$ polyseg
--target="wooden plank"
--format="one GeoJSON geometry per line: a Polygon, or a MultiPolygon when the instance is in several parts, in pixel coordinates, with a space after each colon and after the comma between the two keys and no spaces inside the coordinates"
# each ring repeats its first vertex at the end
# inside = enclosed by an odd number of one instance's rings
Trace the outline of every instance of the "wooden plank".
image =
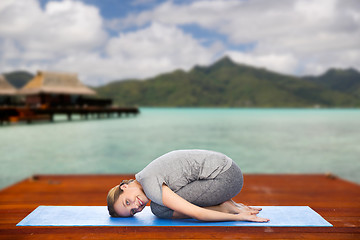
{"type": "Polygon", "coordinates": [[[0,107],[0,124],[4,122],[12,122],[25,121],[29,123],[40,120],[44,120],[53,121],[54,114],[63,114],[67,115],[67,118],[70,122],[72,119],[72,115],[75,114],[84,115],[88,119],[87,115],[98,114],[99,117],[101,114],[106,115],[109,119],[112,115],[116,114],[120,117],[122,113],[127,115],[131,114],[135,115],[140,113],[139,109],[135,107],[72,107],[68,107],[46,108],[39,108],[17,107],[0,107]]]}
{"type": "Polygon", "coordinates": [[[39,205],[106,205],[106,195],[109,188],[117,184],[124,179],[134,178],[134,175],[41,175],[32,177],[0,191],[0,239],[88,239],[222,239],[237,239],[241,238],[250,239],[360,239],[360,185],[329,176],[321,175],[265,175],[249,174],[244,176],[245,182],[243,190],[234,200],[253,205],[306,205],[311,207],[335,226],[333,227],[295,227],[171,227],[16,227],[15,225],[39,205]]]}

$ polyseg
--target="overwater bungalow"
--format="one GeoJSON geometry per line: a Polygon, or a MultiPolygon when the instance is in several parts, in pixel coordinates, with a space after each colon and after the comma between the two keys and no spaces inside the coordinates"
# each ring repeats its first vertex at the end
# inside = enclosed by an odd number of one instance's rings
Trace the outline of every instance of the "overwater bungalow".
{"type": "Polygon", "coordinates": [[[41,107],[43,108],[54,107],[75,106],[79,104],[84,105],[84,96],[93,96],[97,93],[91,89],[80,82],[76,74],[72,73],[62,73],[52,72],[38,71],[37,75],[31,80],[22,88],[17,92],[21,95],[25,95],[26,99],[25,102],[27,106],[32,107],[41,107]]]}
{"type": "Polygon", "coordinates": [[[138,108],[133,108],[123,107],[121,108],[112,106],[112,99],[105,99],[97,98],[95,91],[81,83],[76,74],[72,73],[65,73],[38,71],[37,75],[18,91],[16,89],[10,90],[8,86],[6,92],[16,94],[25,98],[24,103],[22,107],[9,107],[0,109],[0,125],[4,122],[12,122],[25,121],[29,123],[35,120],[54,120],[54,115],[59,114],[66,115],[69,121],[74,113],[86,119],[90,116],[96,116],[99,118],[103,116],[110,117],[114,115],[120,116],[123,114],[139,114],[138,108]]]}
{"type": "Polygon", "coordinates": [[[15,87],[10,84],[3,75],[0,75],[0,106],[8,106],[13,104],[14,103],[14,99],[16,95],[17,91],[15,87]]]}

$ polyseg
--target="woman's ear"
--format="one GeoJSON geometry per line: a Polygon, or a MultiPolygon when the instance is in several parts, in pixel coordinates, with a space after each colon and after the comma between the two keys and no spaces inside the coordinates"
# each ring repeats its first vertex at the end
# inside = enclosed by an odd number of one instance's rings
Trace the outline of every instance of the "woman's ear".
{"type": "Polygon", "coordinates": [[[128,186],[128,184],[124,183],[126,184],[122,184],[120,187],[121,190],[123,190],[127,188],[128,186]]]}

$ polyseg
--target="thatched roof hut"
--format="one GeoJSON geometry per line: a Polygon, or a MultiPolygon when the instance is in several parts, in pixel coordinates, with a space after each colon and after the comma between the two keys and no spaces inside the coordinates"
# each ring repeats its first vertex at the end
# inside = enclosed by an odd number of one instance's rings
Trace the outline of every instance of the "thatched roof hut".
{"type": "Polygon", "coordinates": [[[72,73],[60,73],[52,72],[38,71],[37,75],[31,80],[22,88],[17,92],[24,95],[45,94],[55,94],[78,95],[92,95],[96,94],[95,92],[80,82],[76,74],[72,73]]]}
{"type": "Polygon", "coordinates": [[[0,95],[6,95],[10,96],[15,95],[17,91],[16,88],[11,85],[6,79],[3,75],[0,75],[0,95]]]}

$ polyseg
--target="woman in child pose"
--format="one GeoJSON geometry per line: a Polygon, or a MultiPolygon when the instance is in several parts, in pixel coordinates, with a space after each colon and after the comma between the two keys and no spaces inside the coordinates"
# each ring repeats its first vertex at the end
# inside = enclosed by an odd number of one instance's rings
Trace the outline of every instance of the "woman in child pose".
{"type": "Polygon", "coordinates": [[[135,180],[126,180],[111,189],[108,194],[107,199],[109,214],[113,217],[128,217],[142,211],[146,204],[151,200],[151,211],[157,216],[161,218],[194,218],[203,221],[243,221],[266,222],[270,220],[256,216],[262,208],[249,207],[242,204],[235,203],[232,199],[241,191],[243,184],[243,176],[240,169],[233,160],[221,153],[205,150],[176,150],[161,156],[153,161],[141,171],[135,175],[135,180]]]}

